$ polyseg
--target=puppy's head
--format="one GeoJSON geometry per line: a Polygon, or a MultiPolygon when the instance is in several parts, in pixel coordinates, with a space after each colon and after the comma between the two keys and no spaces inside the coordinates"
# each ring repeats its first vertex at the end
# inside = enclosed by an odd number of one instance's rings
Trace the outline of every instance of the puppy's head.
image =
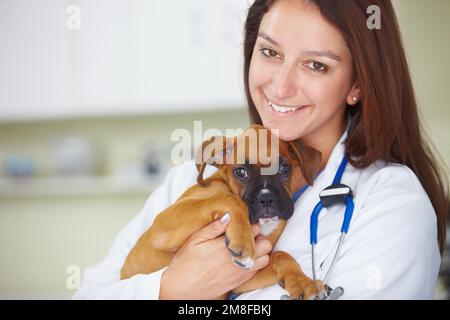
{"type": "Polygon", "coordinates": [[[249,219],[252,224],[257,223],[265,224],[274,222],[278,219],[288,220],[293,215],[293,205],[292,196],[296,185],[313,184],[313,178],[319,169],[321,160],[321,153],[298,140],[286,142],[281,140],[267,129],[259,125],[254,125],[236,137],[214,137],[204,142],[196,156],[196,162],[199,173],[197,179],[198,184],[206,186],[207,182],[203,181],[203,173],[207,164],[213,165],[217,167],[233,193],[241,197],[245,202],[249,210],[249,219]]]}

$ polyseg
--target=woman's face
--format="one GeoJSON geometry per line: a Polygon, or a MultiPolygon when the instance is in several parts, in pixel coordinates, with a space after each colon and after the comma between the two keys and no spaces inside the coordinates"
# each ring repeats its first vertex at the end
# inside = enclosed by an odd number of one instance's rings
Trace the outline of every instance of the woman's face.
{"type": "Polygon", "coordinates": [[[303,4],[301,0],[277,0],[262,19],[250,66],[249,77],[250,94],[264,125],[271,129],[280,129],[280,138],[287,141],[300,138],[312,146],[322,143],[326,143],[325,139],[338,139],[345,127],[345,103],[354,104],[353,96],[358,97],[359,91],[352,88],[352,58],[345,41],[337,29],[322,18],[317,8],[303,4]]]}

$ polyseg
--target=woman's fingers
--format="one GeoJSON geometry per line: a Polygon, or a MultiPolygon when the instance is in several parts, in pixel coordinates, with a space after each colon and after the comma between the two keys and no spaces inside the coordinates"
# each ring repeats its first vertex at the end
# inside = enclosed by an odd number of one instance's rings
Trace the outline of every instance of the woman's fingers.
{"type": "Polygon", "coordinates": [[[256,257],[260,257],[269,254],[272,250],[273,248],[271,242],[264,237],[263,238],[257,239],[255,242],[255,255],[256,257]]]}
{"type": "Polygon", "coordinates": [[[254,238],[255,237],[259,234],[260,230],[259,224],[253,224],[251,227],[254,238]]]}
{"type": "Polygon", "coordinates": [[[191,236],[191,240],[196,244],[209,240],[215,239],[216,238],[224,233],[226,229],[231,217],[229,213],[226,213],[222,218],[218,219],[204,227],[195,233],[191,236]]]}
{"type": "Polygon", "coordinates": [[[270,259],[268,255],[265,255],[260,257],[256,258],[255,263],[252,269],[250,270],[245,270],[241,268],[236,267],[234,267],[239,269],[239,272],[233,274],[237,277],[233,280],[232,288],[235,288],[253,278],[258,271],[268,266],[270,259]]]}
{"type": "Polygon", "coordinates": [[[269,259],[270,261],[269,255],[266,254],[266,255],[261,256],[256,258],[255,261],[254,265],[252,269],[252,271],[257,271],[265,267],[269,264],[269,259]]]}
{"type": "Polygon", "coordinates": [[[266,236],[262,235],[263,234],[258,234],[255,238],[256,242],[258,240],[266,239],[266,236]]]}

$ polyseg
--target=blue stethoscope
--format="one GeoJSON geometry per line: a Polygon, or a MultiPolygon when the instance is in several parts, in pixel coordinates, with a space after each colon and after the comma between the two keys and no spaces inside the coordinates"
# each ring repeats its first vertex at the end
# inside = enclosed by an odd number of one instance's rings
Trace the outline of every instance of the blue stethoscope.
{"type": "MultiPolygon", "coordinates": [[[[321,211],[324,207],[327,208],[339,203],[345,204],[346,207],[338,245],[331,264],[322,282],[325,283],[330,273],[333,269],[342,247],[345,236],[347,234],[350,224],[354,208],[352,189],[348,186],[341,183],[342,176],[348,161],[344,155],[331,185],[321,191],[319,195],[320,200],[314,208],[311,215],[310,222],[310,240],[312,255],[312,265],[313,279],[316,280],[315,249],[317,242],[318,218],[321,211]]],[[[340,286],[331,291],[326,299],[336,299],[343,294],[343,290],[340,286]]],[[[301,196],[308,186],[308,184],[301,189],[293,194],[293,200],[294,202],[301,196]]]]}
{"type": "MultiPolygon", "coordinates": [[[[322,282],[326,285],[326,280],[331,271],[332,271],[341,250],[344,239],[348,231],[354,208],[352,189],[348,186],[341,183],[342,176],[348,161],[344,156],[341,162],[331,185],[321,191],[319,195],[320,200],[314,208],[311,215],[310,222],[310,241],[312,253],[312,263],[313,279],[316,280],[315,253],[315,247],[317,243],[318,219],[321,210],[325,207],[327,208],[336,204],[341,203],[345,204],[346,206],[343,222],[341,229],[341,233],[336,251],[331,264],[322,282]]],[[[327,295],[323,300],[335,300],[342,296],[344,292],[343,287],[337,287],[333,289],[329,288],[327,295]]],[[[294,193],[292,197],[295,203],[309,186],[306,185],[294,193]]],[[[290,300],[289,295],[282,295],[280,299],[283,300],[290,300]]],[[[236,295],[230,295],[230,299],[235,299],[236,295]]]]}

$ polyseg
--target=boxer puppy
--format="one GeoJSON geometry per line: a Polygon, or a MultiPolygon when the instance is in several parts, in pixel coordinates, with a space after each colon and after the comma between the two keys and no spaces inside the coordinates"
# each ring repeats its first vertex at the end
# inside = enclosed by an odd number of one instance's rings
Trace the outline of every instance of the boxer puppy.
{"type": "MultiPolygon", "coordinates": [[[[261,231],[274,247],[293,211],[292,193],[305,183],[312,184],[314,175],[318,172],[321,160],[321,153],[298,141],[283,142],[267,129],[259,125],[254,125],[238,137],[214,137],[204,142],[196,157],[198,173],[197,184],[186,190],[175,203],[157,215],[152,225],[139,239],[128,255],[121,271],[121,279],[125,279],[137,274],[148,274],[169,265],[175,253],[188,239],[191,235],[206,225],[228,213],[232,216],[225,232],[225,243],[236,265],[251,270],[255,257],[255,243],[250,224],[260,223],[261,231]],[[218,167],[217,172],[207,179],[203,179],[203,173],[207,164],[218,167]],[[269,171],[273,174],[263,174],[269,171]]],[[[254,277],[234,290],[233,293],[242,293],[278,283],[288,292],[292,299],[312,299],[325,293],[324,285],[319,281],[314,281],[303,274],[300,267],[293,257],[281,251],[271,253],[269,265],[256,273],[254,277]]]]}

